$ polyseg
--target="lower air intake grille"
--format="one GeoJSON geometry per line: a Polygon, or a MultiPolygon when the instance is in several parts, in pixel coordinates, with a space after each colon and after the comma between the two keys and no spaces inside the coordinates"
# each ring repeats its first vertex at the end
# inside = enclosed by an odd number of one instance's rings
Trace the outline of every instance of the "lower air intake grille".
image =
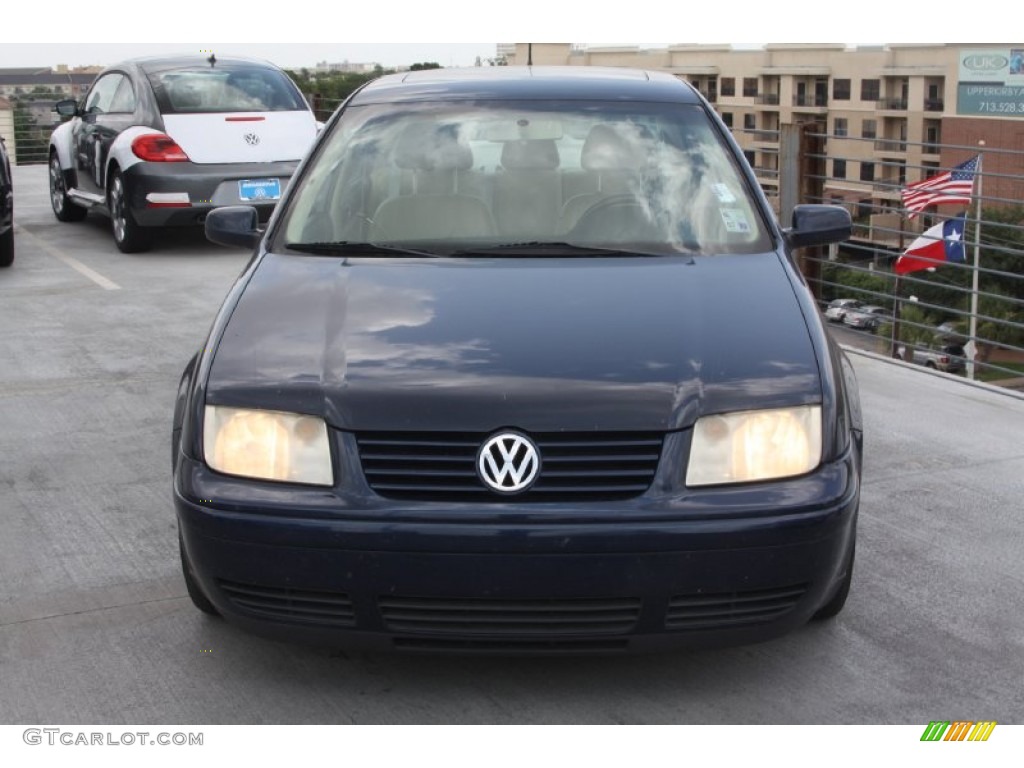
{"type": "Polygon", "coordinates": [[[670,630],[730,629],[774,621],[793,609],[806,590],[806,584],[786,587],[754,591],[712,594],[680,595],[671,598],[666,618],[666,628],[670,630]]]}
{"type": "Polygon", "coordinates": [[[221,580],[217,583],[231,601],[240,611],[255,616],[273,620],[334,627],[355,625],[355,617],[351,601],[347,595],[342,593],[317,591],[243,584],[221,580]]]}
{"type": "Polygon", "coordinates": [[[379,608],[387,628],[392,632],[455,635],[463,637],[538,637],[623,634],[629,632],[635,625],[639,616],[641,601],[635,598],[524,600],[448,599],[386,596],[379,598],[379,608]]]}
{"type": "Polygon", "coordinates": [[[641,495],[649,488],[657,469],[663,438],[660,433],[540,433],[530,435],[537,445],[541,460],[540,476],[532,487],[520,494],[507,496],[492,492],[479,479],[476,469],[477,453],[489,435],[473,433],[361,433],[356,436],[364,473],[371,488],[380,495],[388,498],[429,501],[517,502],[621,500],[641,495]]]}
{"type": "Polygon", "coordinates": [[[575,655],[589,653],[605,653],[628,650],[629,641],[624,639],[574,640],[462,640],[442,638],[393,638],[394,647],[405,650],[426,651],[445,651],[483,653],[508,654],[534,653],[549,654],[565,653],[575,655]]]}

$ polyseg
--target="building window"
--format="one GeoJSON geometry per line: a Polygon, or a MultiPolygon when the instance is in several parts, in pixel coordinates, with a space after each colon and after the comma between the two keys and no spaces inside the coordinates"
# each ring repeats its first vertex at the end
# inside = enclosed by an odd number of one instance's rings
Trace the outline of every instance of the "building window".
{"type": "Polygon", "coordinates": [[[874,163],[862,162],[860,166],[860,181],[873,182],[875,177],[875,168],[874,163]]]}
{"type": "Polygon", "coordinates": [[[753,114],[744,114],[744,129],[749,130],[754,130],[756,127],[756,116],[753,114]]]}
{"type": "Polygon", "coordinates": [[[721,87],[720,92],[722,96],[735,96],[735,77],[723,77],[721,80],[721,87]]]}
{"type": "Polygon", "coordinates": [[[846,179],[846,159],[833,159],[833,177],[837,179],[846,179]]]}
{"type": "Polygon", "coordinates": [[[733,126],[733,112],[724,112],[720,114],[723,121],[727,127],[732,128],[733,126]]]}
{"type": "Polygon", "coordinates": [[[880,81],[877,79],[865,79],[861,81],[861,101],[878,101],[880,98],[880,81]]]}
{"type": "Polygon", "coordinates": [[[833,100],[849,100],[851,93],[851,79],[833,79],[833,100]]]}
{"type": "Polygon", "coordinates": [[[743,78],[743,95],[746,97],[756,97],[758,94],[758,78],[743,78]]]}
{"type": "Polygon", "coordinates": [[[755,166],[755,158],[756,154],[755,151],[749,150],[745,150],[743,153],[745,158],[750,166],[753,167],[755,166]]]}
{"type": "Polygon", "coordinates": [[[865,119],[862,123],[862,133],[861,131],[862,138],[868,139],[872,139],[876,138],[877,127],[876,126],[876,120],[872,119],[865,119]]]}
{"type": "Polygon", "coordinates": [[[847,118],[837,118],[834,119],[834,135],[837,137],[844,137],[848,135],[848,122],[847,118]]]}

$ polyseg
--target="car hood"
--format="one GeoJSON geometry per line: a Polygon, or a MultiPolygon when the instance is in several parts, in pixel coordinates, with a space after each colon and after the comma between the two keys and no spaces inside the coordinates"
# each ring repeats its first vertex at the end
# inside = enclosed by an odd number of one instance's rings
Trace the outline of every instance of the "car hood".
{"type": "Polygon", "coordinates": [[[807,326],[786,271],[776,254],[750,256],[575,259],[350,259],[266,254],[245,288],[218,342],[207,383],[207,403],[322,414],[333,427],[352,430],[435,430],[484,431],[513,426],[529,431],[666,430],[688,427],[702,413],[821,402],[820,377],[807,326]]]}

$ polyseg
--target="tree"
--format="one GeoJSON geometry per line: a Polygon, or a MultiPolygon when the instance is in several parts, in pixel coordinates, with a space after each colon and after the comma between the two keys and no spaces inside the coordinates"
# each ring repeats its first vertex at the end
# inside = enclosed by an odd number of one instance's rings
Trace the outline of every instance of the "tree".
{"type": "Polygon", "coordinates": [[[440,64],[436,62],[418,62],[410,65],[410,71],[415,71],[437,69],[442,68],[440,64]]]}

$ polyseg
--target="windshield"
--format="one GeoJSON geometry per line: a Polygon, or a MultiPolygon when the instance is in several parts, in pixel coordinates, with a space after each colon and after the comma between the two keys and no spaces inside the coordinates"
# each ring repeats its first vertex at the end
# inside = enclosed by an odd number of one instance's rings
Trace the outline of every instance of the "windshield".
{"type": "Polygon", "coordinates": [[[274,247],[343,245],[349,249],[362,243],[462,254],[480,251],[518,255],[532,248],[557,255],[559,246],[652,253],[759,253],[771,248],[765,227],[731,151],[701,106],[680,104],[490,101],[375,105],[348,108],[323,144],[292,196],[274,247]]]}

